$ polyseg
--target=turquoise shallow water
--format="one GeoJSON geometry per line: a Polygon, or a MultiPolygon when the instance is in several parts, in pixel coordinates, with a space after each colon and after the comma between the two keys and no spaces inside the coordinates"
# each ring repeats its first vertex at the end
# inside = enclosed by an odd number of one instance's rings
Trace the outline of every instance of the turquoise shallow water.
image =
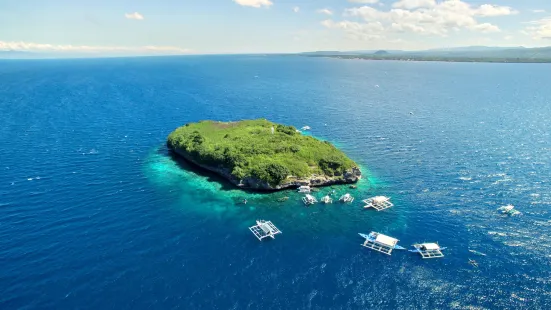
{"type": "Polygon", "coordinates": [[[551,77],[548,65],[390,62],[353,61],[275,56],[211,56],[88,60],[1,61],[0,66],[0,300],[0,309],[139,309],[143,308],[210,309],[383,309],[546,308],[550,306],[551,246],[550,192],[551,156],[551,77]],[[362,166],[367,175],[355,190],[335,186],[338,192],[350,191],[356,198],[355,204],[303,207],[296,192],[257,194],[238,191],[215,176],[189,169],[185,163],[170,156],[164,146],[165,137],[177,126],[202,119],[231,120],[259,117],[300,127],[310,125],[312,135],[333,142],[362,166]],[[361,248],[358,233],[375,230],[397,237],[403,247],[419,241],[437,241],[448,248],[444,259],[425,261],[407,252],[396,252],[390,257],[361,248]],[[275,239],[259,243],[247,228],[260,218],[272,220],[284,233],[275,239]],[[360,200],[373,195],[391,195],[396,207],[382,212],[362,211],[360,200]],[[497,213],[496,207],[512,203],[524,214],[510,219],[497,213]],[[478,270],[468,264],[469,258],[479,261],[478,270]],[[286,202],[276,202],[283,195],[291,198],[286,202]],[[248,205],[238,203],[247,197],[248,205]]]}

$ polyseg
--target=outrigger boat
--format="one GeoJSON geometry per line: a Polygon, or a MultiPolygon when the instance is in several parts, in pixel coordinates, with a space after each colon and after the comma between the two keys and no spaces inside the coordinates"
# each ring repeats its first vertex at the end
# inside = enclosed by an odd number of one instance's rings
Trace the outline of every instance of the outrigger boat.
{"type": "Polygon", "coordinates": [[[497,209],[499,211],[503,214],[509,215],[512,216],[519,215],[522,213],[517,210],[514,209],[516,208],[512,205],[505,205],[507,206],[503,206],[497,209]]]}
{"type": "Polygon", "coordinates": [[[344,203],[352,203],[354,201],[354,197],[352,197],[349,193],[345,193],[347,194],[343,195],[339,198],[339,202],[340,201],[344,203]]]}
{"type": "Polygon", "coordinates": [[[270,221],[258,220],[256,222],[257,225],[248,228],[253,232],[253,233],[260,241],[265,238],[270,237],[275,240],[275,234],[279,234],[283,233],[270,221]]]}
{"type": "Polygon", "coordinates": [[[377,196],[367,199],[366,199],[362,201],[366,204],[364,207],[365,209],[372,208],[376,209],[377,211],[381,211],[392,207],[393,205],[390,201],[390,197],[381,196],[377,196]]]}
{"type": "Polygon", "coordinates": [[[310,186],[301,186],[298,188],[298,192],[301,193],[305,193],[309,194],[311,191],[311,190],[310,186]]]}
{"type": "Polygon", "coordinates": [[[415,244],[413,245],[414,249],[413,250],[409,250],[409,252],[418,253],[422,256],[423,259],[435,258],[439,258],[444,257],[442,250],[446,249],[444,247],[440,247],[437,243],[422,243],[420,244],[415,244]]]}
{"type": "Polygon", "coordinates": [[[397,244],[399,240],[376,232],[371,232],[369,235],[360,233],[359,234],[361,237],[365,238],[365,242],[361,245],[371,249],[385,254],[390,255],[393,250],[406,250],[405,248],[398,245],[397,244]]]}
{"type": "Polygon", "coordinates": [[[321,199],[321,203],[322,202],[325,204],[329,204],[333,203],[333,199],[328,195],[326,196],[325,196],[321,199]]]}
{"type": "Polygon", "coordinates": [[[469,259],[469,265],[470,263],[473,267],[478,268],[479,265],[478,264],[475,260],[471,259],[469,259]]]}
{"type": "Polygon", "coordinates": [[[303,126],[301,129],[301,130],[306,131],[311,129],[311,127],[309,126],[303,126]]]}
{"type": "Polygon", "coordinates": [[[313,196],[309,194],[306,194],[306,196],[302,198],[302,202],[303,201],[305,205],[312,205],[318,202],[316,198],[313,196]]]}

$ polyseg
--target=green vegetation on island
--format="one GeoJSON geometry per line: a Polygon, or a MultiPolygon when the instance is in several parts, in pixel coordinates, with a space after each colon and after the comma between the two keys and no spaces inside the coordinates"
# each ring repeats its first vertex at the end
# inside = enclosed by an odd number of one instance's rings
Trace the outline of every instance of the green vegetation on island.
{"type": "Polygon", "coordinates": [[[341,183],[354,183],[361,177],[361,173],[356,163],[330,143],[297,132],[295,127],[273,123],[263,119],[234,122],[226,122],[204,121],[188,124],[173,131],[168,137],[167,146],[176,153],[199,166],[218,173],[239,187],[264,190],[271,190],[294,187],[304,184],[317,186],[341,183]]]}

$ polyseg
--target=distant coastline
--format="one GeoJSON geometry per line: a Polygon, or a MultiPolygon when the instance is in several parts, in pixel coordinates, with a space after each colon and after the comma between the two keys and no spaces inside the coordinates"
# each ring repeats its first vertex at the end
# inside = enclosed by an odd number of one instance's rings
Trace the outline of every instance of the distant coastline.
{"type": "Polygon", "coordinates": [[[520,47],[498,47],[476,46],[470,46],[468,47],[462,47],[416,51],[394,50],[370,50],[348,51],[318,51],[301,53],[302,56],[315,57],[326,57],[344,59],[408,61],[425,61],[448,62],[474,62],[497,63],[551,63],[551,47],[530,48],[520,47]]]}
{"type": "Polygon", "coordinates": [[[425,56],[387,55],[383,56],[377,55],[302,55],[308,57],[324,57],[351,60],[365,60],[388,61],[415,61],[438,62],[467,62],[490,63],[551,63],[551,58],[475,58],[465,57],[425,56]]]}

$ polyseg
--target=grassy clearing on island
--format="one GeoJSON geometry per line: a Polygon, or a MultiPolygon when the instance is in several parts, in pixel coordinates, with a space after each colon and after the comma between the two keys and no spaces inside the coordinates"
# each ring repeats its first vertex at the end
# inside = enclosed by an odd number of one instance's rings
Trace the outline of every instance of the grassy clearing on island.
{"type": "Polygon", "coordinates": [[[296,177],[308,177],[314,174],[324,174],[330,176],[341,176],[346,170],[358,166],[342,152],[328,142],[323,142],[312,137],[303,135],[297,132],[295,127],[277,124],[264,119],[223,123],[225,122],[204,121],[188,124],[175,130],[168,136],[168,146],[184,151],[201,164],[227,168],[233,176],[240,180],[249,177],[255,177],[274,185],[280,184],[284,179],[296,177]]]}

